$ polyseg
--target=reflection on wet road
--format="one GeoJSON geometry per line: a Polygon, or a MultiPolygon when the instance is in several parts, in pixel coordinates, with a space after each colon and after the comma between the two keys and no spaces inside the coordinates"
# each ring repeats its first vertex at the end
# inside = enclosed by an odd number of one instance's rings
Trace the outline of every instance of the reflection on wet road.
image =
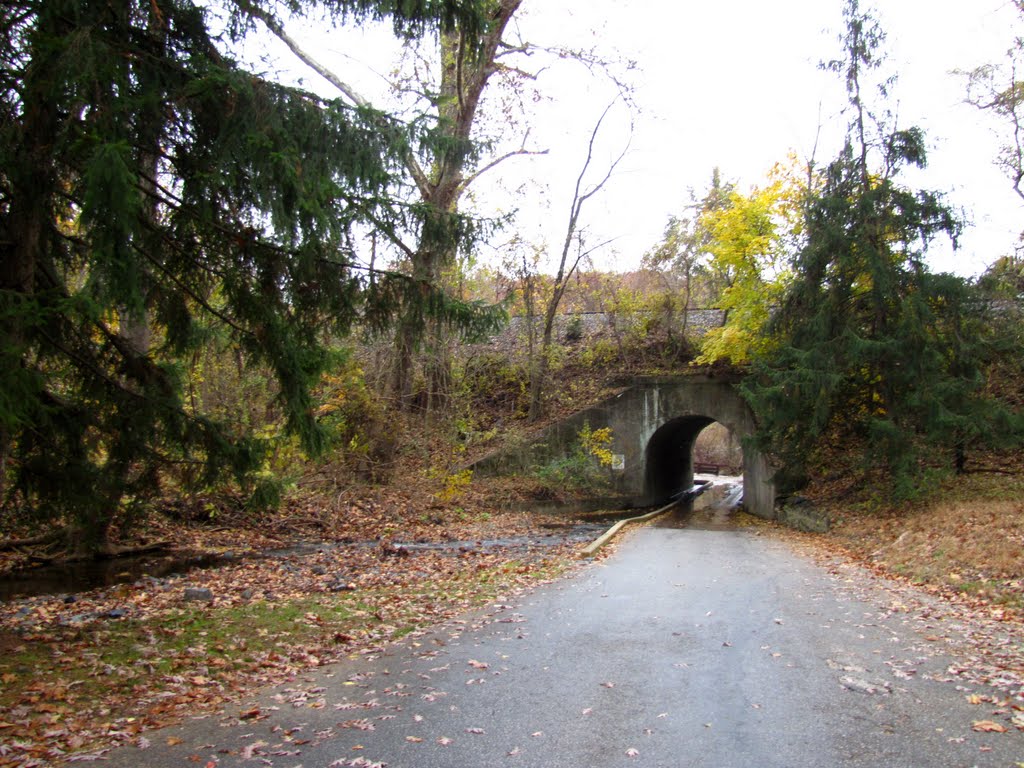
{"type": "Polygon", "coordinates": [[[702,530],[727,530],[734,527],[733,515],[741,506],[743,495],[743,480],[741,476],[700,476],[696,481],[707,480],[711,487],[695,499],[659,519],[655,526],[669,528],[686,528],[702,530]]]}

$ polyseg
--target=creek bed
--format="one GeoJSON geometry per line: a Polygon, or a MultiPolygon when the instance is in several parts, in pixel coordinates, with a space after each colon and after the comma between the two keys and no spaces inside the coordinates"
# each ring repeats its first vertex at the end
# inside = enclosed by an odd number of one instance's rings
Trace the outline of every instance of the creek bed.
{"type": "MultiPolygon", "coordinates": [[[[182,553],[57,563],[28,568],[0,575],[0,601],[47,595],[71,595],[124,583],[130,583],[146,577],[160,579],[186,574],[190,571],[222,567],[245,560],[260,559],[300,560],[320,553],[353,547],[369,548],[382,546],[380,541],[337,542],[321,541],[298,541],[286,546],[256,552],[182,553]]],[[[543,527],[545,532],[529,535],[487,539],[426,542],[390,542],[391,551],[403,550],[409,553],[429,551],[458,555],[478,551],[532,549],[557,546],[568,543],[584,543],[598,536],[606,528],[599,520],[585,523],[543,527]]]]}

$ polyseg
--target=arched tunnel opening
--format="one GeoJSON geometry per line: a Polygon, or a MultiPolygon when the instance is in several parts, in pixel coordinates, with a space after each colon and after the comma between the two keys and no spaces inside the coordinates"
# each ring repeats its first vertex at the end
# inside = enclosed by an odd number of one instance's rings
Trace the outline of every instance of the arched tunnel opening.
{"type": "Polygon", "coordinates": [[[711,417],[691,415],[674,418],[662,425],[650,438],[646,447],[646,461],[645,496],[655,503],[665,502],[690,488],[693,484],[695,471],[694,448],[699,436],[709,426],[718,422],[711,417]]]}

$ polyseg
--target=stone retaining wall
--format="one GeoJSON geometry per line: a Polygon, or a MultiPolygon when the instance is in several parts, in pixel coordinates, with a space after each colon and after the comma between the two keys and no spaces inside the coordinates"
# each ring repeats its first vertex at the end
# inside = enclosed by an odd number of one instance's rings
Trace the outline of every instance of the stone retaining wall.
{"type": "MultiPolygon", "coordinates": [[[[612,335],[616,332],[627,332],[649,321],[654,313],[640,312],[627,315],[615,313],[588,312],[556,315],[554,330],[555,341],[562,344],[583,343],[612,335]]],[[[711,328],[720,327],[724,321],[724,311],[719,309],[693,309],[684,316],[674,317],[673,330],[676,334],[683,335],[685,320],[685,335],[691,339],[698,339],[711,328]]],[[[521,348],[528,329],[528,319],[524,316],[514,316],[502,332],[493,336],[485,346],[502,351],[511,351],[521,348]]],[[[543,318],[538,316],[532,320],[539,336],[542,331],[543,318]]],[[[657,328],[661,333],[665,332],[665,328],[657,328]]]]}

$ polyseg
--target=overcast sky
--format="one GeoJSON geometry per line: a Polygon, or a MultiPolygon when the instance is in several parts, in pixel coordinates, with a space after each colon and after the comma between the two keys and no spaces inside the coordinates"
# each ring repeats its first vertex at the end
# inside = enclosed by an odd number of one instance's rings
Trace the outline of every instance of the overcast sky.
{"type": "MultiPolygon", "coordinates": [[[[704,189],[717,165],[725,178],[743,187],[759,183],[771,166],[793,152],[807,160],[817,143],[818,165],[831,159],[842,137],[844,96],[837,76],[818,71],[817,62],[838,56],[837,36],[841,28],[841,0],[720,0],[714,3],[686,3],[663,0],[525,0],[518,23],[525,39],[551,45],[589,46],[638,61],[631,78],[637,110],[630,152],[605,190],[583,213],[593,241],[615,240],[599,258],[599,266],[629,269],[658,241],[669,216],[682,211],[690,188],[704,189]]],[[[1012,248],[1024,223],[1020,202],[994,162],[999,142],[994,121],[963,102],[966,84],[952,72],[999,60],[1023,25],[1008,0],[890,0],[874,4],[888,37],[889,67],[899,77],[891,106],[898,111],[901,128],[917,125],[925,129],[931,151],[929,174],[913,182],[948,193],[950,203],[962,208],[971,224],[956,255],[941,245],[930,250],[931,268],[972,275],[1012,248]]],[[[560,249],[571,193],[591,128],[610,98],[610,91],[578,66],[558,64],[545,70],[537,85],[549,99],[536,106],[538,118],[531,131],[531,146],[550,150],[546,156],[511,161],[475,192],[480,211],[518,208],[520,227],[530,239],[547,241],[552,252],[560,249]],[[527,184],[526,193],[512,199],[498,190],[527,184]]],[[[388,65],[376,34],[354,39],[295,28],[295,34],[344,76],[380,92],[388,65]]],[[[625,110],[616,107],[605,132],[608,153],[624,145],[625,110]]]]}

